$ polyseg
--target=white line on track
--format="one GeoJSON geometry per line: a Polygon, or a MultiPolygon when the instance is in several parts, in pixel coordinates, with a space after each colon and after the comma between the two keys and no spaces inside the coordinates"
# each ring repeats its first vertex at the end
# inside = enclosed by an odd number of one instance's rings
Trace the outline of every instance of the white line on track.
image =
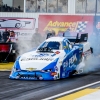
{"type": "Polygon", "coordinates": [[[6,72],[4,71],[10,71],[12,70],[4,69],[0,69],[0,72],[4,72],[2,71],[6,72]]]}
{"type": "Polygon", "coordinates": [[[100,83],[100,81],[99,81],[92,83],[78,88],[64,92],[50,97],[48,97],[44,99],[41,100],[48,100],[60,97],[61,96],[66,95],[73,92],[78,91],[85,88],[95,85],[99,83],[100,83]]]}

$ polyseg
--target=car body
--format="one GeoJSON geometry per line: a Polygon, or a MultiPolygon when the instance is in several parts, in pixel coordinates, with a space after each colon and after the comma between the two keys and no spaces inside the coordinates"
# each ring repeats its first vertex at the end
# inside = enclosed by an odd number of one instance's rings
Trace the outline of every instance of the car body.
{"type": "Polygon", "coordinates": [[[72,75],[79,74],[83,72],[83,69],[85,65],[84,62],[85,57],[88,57],[86,56],[91,55],[91,51],[90,47],[89,42],[77,43],[73,44],[65,37],[51,37],[47,39],[37,48],[37,49],[23,54],[19,57],[16,60],[12,69],[11,73],[9,77],[10,79],[14,79],[31,80],[55,80],[68,77],[72,75]]]}
{"type": "Polygon", "coordinates": [[[0,28],[21,28],[26,26],[26,24],[30,24],[32,22],[28,21],[22,21],[15,19],[3,19],[1,20],[0,18],[0,28]]]}

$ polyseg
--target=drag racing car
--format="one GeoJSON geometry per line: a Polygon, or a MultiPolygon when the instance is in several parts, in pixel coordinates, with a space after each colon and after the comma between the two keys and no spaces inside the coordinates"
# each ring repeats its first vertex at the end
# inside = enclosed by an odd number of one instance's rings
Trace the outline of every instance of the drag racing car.
{"type": "Polygon", "coordinates": [[[19,57],[16,60],[14,64],[10,75],[9,76],[10,79],[14,79],[29,80],[55,80],[72,76],[72,75],[79,74],[83,72],[83,69],[85,65],[85,63],[84,63],[88,56],[92,54],[92,50],[90,46],[89,42],[87,42],[88,35],[87,34],[83,34],[79,37],[77,34],[76,38],[69,38],[62,36],[64,37],[59,37],[55,36],[47,38],[41,45],[37,47],[37,49],[23,54],[19,57]]]}

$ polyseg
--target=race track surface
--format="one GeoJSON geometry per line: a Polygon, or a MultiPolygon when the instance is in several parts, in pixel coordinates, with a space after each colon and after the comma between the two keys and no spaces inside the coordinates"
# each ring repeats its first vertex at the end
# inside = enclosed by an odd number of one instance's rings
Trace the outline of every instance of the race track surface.
{"type": "Polygon", "coordinates": [[[8,78],[10,73],[9,71],[5,72],[7,71],[1,71],[0,74],[0,100],[40,100],[57,94],[60,93],[73,89],[86,85],[90,83],[95,82],[100,80],[100,69],[97,70],[99,71],[94,71],[87,74],[74,76],[72,78],[68,78],[60,80],[52,81],[31,81],[15,80],[11,80],[8,78]]]}

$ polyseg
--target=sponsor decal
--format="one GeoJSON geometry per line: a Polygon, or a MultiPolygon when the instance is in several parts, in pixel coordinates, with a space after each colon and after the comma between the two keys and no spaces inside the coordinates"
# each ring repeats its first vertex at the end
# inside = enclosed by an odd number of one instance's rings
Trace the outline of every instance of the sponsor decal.
{"type": "Polygon", "coordinates": [[[77,61],[77,58],[75,53],[69,60],[69,66],[70,68],[73,64],[74,63],[77,61]]]}
{"type": "Polygon", "coordinates": [[[68,66],[68,61],[64,62],[66,63],[66,66],[68,66]]]}
{"type": "Polygon", "coordinates": [[[36,57],[34,58],[29,58],[21,59],[21,61],[27,61],[36,60],[40,60],[51,61],[54,59],[52,58],[42,58],[36,57]]]}
{"type": "Polygon", "coordinates": [[[33,57],[45,57],[50,55],[48,54],[41,54],[37,55],[33,55],[33,57]]]}
{"type": "Polygon", "coordinates": [[[55,71],[58,71],[58,67],[56,66],[54,67],[55,71]]]}
{"type": "Polygon", "coordinates": [[[57,72],[51,72],[51,74],[52,76],[57,75],[57,72]]]}
{"type": "Polygon", "coordinates": [[[26,70],[31,71],[38,69],[36,68],[26,68],[26,70]]]}
{"type": "Polygon", "coordinates": [[[58,54],[61,52],[57,51],[54,53],[58,54]]]}
{"type": "Polygon", "coordinates": [[[67,62],[64,62],[63,65],[63,71],[66,71],[66,66],[67,68],[66,63],[67,62]]]}
{"type": "Polygon", "coordinates": [[[31,33],[25,33],[26,31],[22,32],[16,32],[14,33],[18,36],[27,36],[31,33]]]}
{"type": "Polygon", "coordinates": [[[64,61],[66,62],[63,62],[63,71],[66,71],[66,69],[68,65],[68,61],[64,61]]]}

